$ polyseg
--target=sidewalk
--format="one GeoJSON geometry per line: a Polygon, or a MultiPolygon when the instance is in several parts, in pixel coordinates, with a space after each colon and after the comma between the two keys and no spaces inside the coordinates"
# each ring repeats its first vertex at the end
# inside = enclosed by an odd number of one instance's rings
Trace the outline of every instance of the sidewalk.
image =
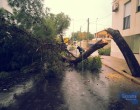
{"type": "Polygon", "coordinates": [[[116,71],[130,80],[138,84],[140,84],[140,78],[136,78],[131,75],[130,69],[129,69],[125,60],[116,58],[115,57],[107,56],[101,56],[102,63],[107,66],[116,71]]]}

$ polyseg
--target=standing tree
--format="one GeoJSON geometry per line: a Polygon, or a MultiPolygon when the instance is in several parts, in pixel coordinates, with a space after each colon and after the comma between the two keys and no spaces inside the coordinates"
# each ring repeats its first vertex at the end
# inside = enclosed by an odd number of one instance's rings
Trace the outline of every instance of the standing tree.
{"type": "Polygon", "coordinates": [[[90,33],[87,34],[87,32],[74,32],[73,34],[72,32],[72,35],[71,39],[79,41],[89,39],[87,40],[92,40],[94,37],[94,35],[90,33]]]}
{"type": "Polygon", "coordinates": [[[12,8],[13,9],[13,13],[6,12],[2,10],[0,10],[0,14],[3,16],[0,16],[0,30],[0,37],[1,35],[0,48],[5,51],[0,51],[0,59],[4,59],[0,61],[1,64],[6,63],[5,67],[7,67],[7,69],[2,68],[3,70],[1,71],[9,71],[13,69],[21,69],[22,67],[32,63],[36,61],[47,62],[47,68],[53,70],[57,72],[61,72],[63,69],[63,64],[60,59],[61,47],[56,41],[55,38],[65,30],[69,26],[70,22],[70,18],[66,15],[62,13],[55,15],[51,13],[49,13],[49,9],[47,7],[46,11],[43,11],[43,6],[42,2],[43,0],[8,0],[9,4],[12,8]],[[7,57],[3,57],[5,56],[5,53],[7,57]],[[21,63],[19,67],[19,62],[21,63]],[[29,60],[27,59],[31,59],[31,61],[29,60]],[[22,63],[24,62],[24,66],[22,63]]]}

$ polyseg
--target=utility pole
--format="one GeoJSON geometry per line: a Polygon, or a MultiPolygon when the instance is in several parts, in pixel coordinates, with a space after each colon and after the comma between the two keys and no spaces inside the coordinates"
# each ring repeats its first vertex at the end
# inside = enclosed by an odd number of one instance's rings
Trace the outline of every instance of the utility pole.
{"type": "MultiPolygon", "coordinates": [[[[81,30],[82,26],[80,26],[80,36],[81,34],[81,30]]],[[[80,41],[80,48],[81,46],[81,42],[82,38],[80,41]]]]}
{"type": "Polygon", "coordinates": [[[88,17],[87,24],[87,40],[88,42],[89,32],[89,19],[88,17]]]}
{"type": "Polygon", "coordinates": [[[96,33],[95,35],[96,39],[96,43],[97,41],[97,23],[98,17],[96,20],[96,33]]]}
{"type": "Polygon", "coordinates": [[[88,43],[89,31],[89,19],[88,17],[87,24],[87,39],[86,37],[87,42],[87,46],[88,48],[88,43]]]}
{"type": "Polygon", "coordinates": [[[81,27],[80,25],[80,33],[81,31],[82,25],[81,27]]]}

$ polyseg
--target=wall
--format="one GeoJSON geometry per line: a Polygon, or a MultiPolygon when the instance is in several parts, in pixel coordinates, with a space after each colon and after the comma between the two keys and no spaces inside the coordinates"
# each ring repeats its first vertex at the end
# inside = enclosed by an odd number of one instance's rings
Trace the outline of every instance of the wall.
{"type": "MultiPolygon", "coordinates": [[[[127,29],[123,30],[123,26],[124,10],[124,4],[128,2],[129,1],[130,1],[130,0],[115,0],[118,1],[119,1],[119,10],[117,12],[113,12],[112,15],[112,28],[115,29],[119,30],[121,34],[124,38],[134,53],[137,53],[136,57],[139,61],[140,59],[140,12],[137,12],[137,0],[131,0],[131,16],[130,21],[130,29],[127,29]]],[[[111,56],[121,58],[123,59],[124,58],[121,53],[118,47],[112,39],[111,44],[111,56]]]]}
{"type": "Polygon", "coordinates": [[[119,58],[124,59],[124,58],[120,50],[114,41],[115,40],[111,40],[111,56],[119,58]]]}
{"type": "Polygon", "coordinates": [[[104,31],[100,31],[96,33],[95,32],[95,36],[98,38],[111,38],[111,35],[107,33],[107,32],[103,30],[104,31]]]}
{"type": "Polygon", "coordinates": [[[131,16],[130,20],[131,18],[130,24],[131,22],[130,27],[130,29],[127,29],[123,30],[123,26],[124,10],[124,4],[130,0],[116,0],[119,1],[119,10],[117,12],[113,12],[112,15],[112,28],[119,30],[123,36],[128,36],[136,34],[140,34],[140,19],[139,21],[140,17],[140,12],[136,12],[137,8],[136,10],[137,6],[137,0],[131,0],[131,16]]]}

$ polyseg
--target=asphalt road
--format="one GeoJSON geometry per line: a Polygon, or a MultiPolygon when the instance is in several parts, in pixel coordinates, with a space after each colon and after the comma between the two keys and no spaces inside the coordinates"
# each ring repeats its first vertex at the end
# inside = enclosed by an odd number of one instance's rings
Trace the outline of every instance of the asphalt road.
{"type": "Polygon", "coordinates": [[[140,85],[135,84],[106,66],[103,66],[100,73],[96,72],[92,73],[88,72],[78,72],[74,70],[67,70],[62,78],[63,79],[51,78],[53,79],[43,80],[41,81],[33,87],[30,91],[16,97],[15,98],[16,101],[8,107],[1,108],[4,110],[140,110],[140,85]]]}

